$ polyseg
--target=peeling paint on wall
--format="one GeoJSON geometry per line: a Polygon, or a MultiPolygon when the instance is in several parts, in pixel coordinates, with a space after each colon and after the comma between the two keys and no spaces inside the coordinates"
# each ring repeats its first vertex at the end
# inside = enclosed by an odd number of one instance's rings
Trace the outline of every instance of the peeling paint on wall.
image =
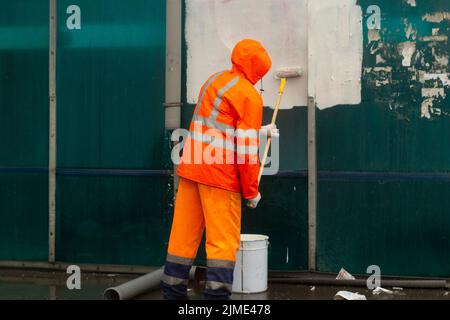
{"type": "Polygon", "coordinates": [[[423,10],[420,1],[413,6],[408,0],[404,5],[406,11],[401,23],[397,24],[390,19],[390,25],[382,27],[376,35],[373,30],[368,30],[367,39],[365,46],[363,76],[363,85],[365,89],[378,105],[383,105],[393,111],[401,120],[407,120],[418,116],[426,120],[447,119],[450,115],[449,95],[450,91],[449,68],[449,48],[448,39],[450,31],[450,14],[446,12],[434,12],[423,15],[423,10]]]}
{"type": "Polygon", "coordinates": [[[417,5],[416,0],[405,0],[407,4],[413,7],[416,7],[417,5]]]}
{"type": "Polygon", "coordinates": [[[398,47],[399,52],[403,57],[402,65],[406,67],[410,67],[411,65],[412,56],[413,56],[416,50],[416,44],[415,42],[407,41],[409,42],[404,42],[399,44],[398,47]]]}
{"type": "Polygon", "coordinates": [[[423,20],[428,22],[439,23],[440,23],[445,20],[450,20],[450,12],[438,12],[434,13],[429,13],[423,16],[423,20]]]}

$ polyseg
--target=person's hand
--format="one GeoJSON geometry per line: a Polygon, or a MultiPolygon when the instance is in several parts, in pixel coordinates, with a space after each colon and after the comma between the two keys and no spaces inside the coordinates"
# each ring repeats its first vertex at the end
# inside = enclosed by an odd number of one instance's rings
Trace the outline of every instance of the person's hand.
{"type": "Polygon", "coordinates": [[[250,209],[255,209],[258,205],[258,204],[260,201],[262,197],[260,193],[258,193],[258,194],[255,198],[251,199],[250,198],[247,202],[247,207],[252,208],[250,209]]]}
{"type": "Polygon", "coordinates": [[[279,130],[276,125],[277,124],[268,124],[270,125],[263,126],[260,131],[260,133],[261,135],[266,137],[275,138],[275,139],[280,137],[279,130]]]}

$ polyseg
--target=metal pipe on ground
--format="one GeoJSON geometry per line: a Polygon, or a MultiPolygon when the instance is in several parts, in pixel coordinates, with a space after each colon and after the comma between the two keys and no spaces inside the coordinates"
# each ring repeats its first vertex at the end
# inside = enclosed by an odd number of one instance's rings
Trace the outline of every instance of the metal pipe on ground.
{"type": "MultiPolygon", "coordinates": [[[[160,284],[160,280],[163,273],[163,268],[160,269],[125,283],[119,286],[109,288],[105,290],[103,295],[105,300],[129,300],[139,296],[146,293],[159,289],[160,284]]],[[[195,267],[192,267],[189,275],[189,279],[192,280],[196,279],[196,275],[198,274],[199,268],[195,267]]]]}
{"type": "MultiPolygon", "coordinates": [[[[292,277],[293,278],[288,277],[286,278],[272,278],[268,281],[271,283],[284,284],[293,284],[323,286],[339,286],[362,287],[367,287],[367,279],[345,280],[332,279],[325,277],[298,277],[300,278],[292,277]]],[[[382,279],[380,286],[383,287],[397,287],[413,289],[450,289],[450,287],[446,280],[410,280],[382,279]]]]}

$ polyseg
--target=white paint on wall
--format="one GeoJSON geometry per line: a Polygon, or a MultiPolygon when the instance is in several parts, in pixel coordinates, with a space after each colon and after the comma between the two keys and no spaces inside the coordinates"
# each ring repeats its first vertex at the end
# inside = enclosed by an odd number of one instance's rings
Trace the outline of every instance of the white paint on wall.
{"type": "Polygon", "coordinates": [[[309,95],[316,97],[318,109],[324,109],[343,104],[359,104],[361,100],[361,82],[363,47],[362,14],[362,8],[356,5],[356,0],[329,0],[325,1],[309,1],[309,8],[309,81],[309,95]]]}
{"type": "Polygon", "coordinates": [[[272,71],[264,78],[264,104],[270,106],[275,105],[279,82],[273,78],[277,68],[289,66],[301,66],[304,70],[303,78],[289,80],[281,108],[288,109],[297,106],[306,106],[308,94],[317,98],[318,107],[322,109],[342,104],[358,104],[361,100],[361,78],[363,38],[362,29],[362,9],[356,5],[356,0],[294,0],[186,0],[187,82],[187,98],[189,103],[196,103],[201,86],[211,74],[231,67],[230,57],[232,49],[237,42],[245,38],[251,38],[261,41],[268,51],[273,61],[272,71]],[[311,66],[314,74],[309,76],[311,66]]]}
{"type": "MultiPolygon", "coordinates": [[[[307,0],[301,0],[225,0],[186,0],[186,37],[188,50],[187,55],[187,95],[189,103],[196,103],[200,88],[209,76],[218,71],[231,68],[230,58],[232,50],[236,43],[245,38],[250,38],[260,41],[267,49],[272,59],[273,65],[269,73],[263,80],[265,92],[263,96],[265,105],[274,106],[278,91],[279,81],[274,78],[274,74],[277,68],[289,66],[299,66],[303,68],[305,73],[301,79],[289,79],[281,108],[291,108],[295,106],[307,106],[307,100],[307,0]]],[[[255,86],[259,89],[260,83],[255,86]]]]}

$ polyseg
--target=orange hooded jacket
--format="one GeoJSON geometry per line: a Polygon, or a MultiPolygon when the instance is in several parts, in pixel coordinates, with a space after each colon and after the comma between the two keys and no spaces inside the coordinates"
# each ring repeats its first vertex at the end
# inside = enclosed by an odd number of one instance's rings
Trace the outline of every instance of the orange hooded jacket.
{"type": "Polygon", "coordinates": [[[270,70],[272,63],[268,54],[262,45],[256,41],[247,39],[238,43],[232,52],[232,69],[212,75],[203,86],[199,95],[198,101],[190,127],[190,135],[184,145],[182,158],[177,174],[182,177],[203,184],[241,193],[245,199],[252,199],[258,195],[258,176],[260,164],[258,155],[259,143],[259,133],[262,123],[263,100],[254,86],[270,70]]]}

